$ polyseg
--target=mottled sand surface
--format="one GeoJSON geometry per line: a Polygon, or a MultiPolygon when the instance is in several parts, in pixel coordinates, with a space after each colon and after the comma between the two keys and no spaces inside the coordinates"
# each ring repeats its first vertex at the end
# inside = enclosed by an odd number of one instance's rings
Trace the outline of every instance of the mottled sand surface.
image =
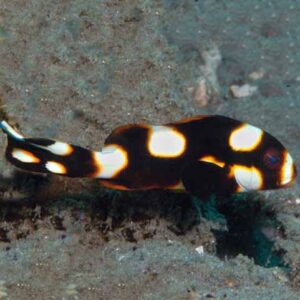
{"type": "MultiPolygon", "coordinates": [[[[162,123],[197,114],[222,114],[246,121],[270,132],[287,146],[299,167],[300,153],[300,51],[300,0],[245,0],[241,1],[193,0],[100,0],[48,1],[0,0],[0,115],[28,136],[53,138],[94,149],[100,149],[106,136],[118,125],[135,122],[162,123]]],[[[0,299],[259,299],[296,299],[300,297],[300,197],[299,180],[291,189],[235,196],[219,204],[212,199],[204,204],[184,194],[156,191],[144,193],[126,193],[104,189],[94,181],[19,173],[4,159],[5,137],[1,134],[0,183],[0,299]]]]}

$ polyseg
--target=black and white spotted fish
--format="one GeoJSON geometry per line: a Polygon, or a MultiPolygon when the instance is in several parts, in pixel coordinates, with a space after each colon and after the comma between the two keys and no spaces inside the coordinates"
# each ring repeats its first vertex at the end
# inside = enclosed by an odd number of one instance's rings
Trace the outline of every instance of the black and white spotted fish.
{"type": "Polygon", "coordinates": [[[73,177],[90,177],[99,178],[103,185],[114,189],[129,190],[166,189],[183,190],[198,196],[207,196],[211,194],[224,195],[245,191],[283,188],[291,185],[296,176],[296,168],[291,156],[282,144],[270,134],[254,126],[223,116],[199,116],[164,125],[156,126],[144,124],[135,124],[122,126],[114,130],[105,141],[105,145],[101,151],[91,151],[78,146],[48,139],[34,138],[25,138],[4,121],[0,123],[1,127],[8,137],[8,145],[6,151],[6,157],[11,163],[20,168],[31,172],[51,173],[73,177]]]}

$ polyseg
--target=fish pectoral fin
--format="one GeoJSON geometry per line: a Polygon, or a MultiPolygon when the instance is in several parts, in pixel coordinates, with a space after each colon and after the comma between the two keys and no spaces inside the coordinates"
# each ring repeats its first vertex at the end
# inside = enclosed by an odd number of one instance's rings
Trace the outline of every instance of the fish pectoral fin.
{"type": "Polygon", "coordinates": [[[189,164],[184,168],[182,175],[182,181],[185,188],[187,192],[195,196],[204,198],[209,196],[213,194],[216,195],[227,195],[231,193],[231,184],[228,178],[227,173],[227,169],[219,166],[213,163],[206,162],[202,161],[197,161],[189,164]]]}

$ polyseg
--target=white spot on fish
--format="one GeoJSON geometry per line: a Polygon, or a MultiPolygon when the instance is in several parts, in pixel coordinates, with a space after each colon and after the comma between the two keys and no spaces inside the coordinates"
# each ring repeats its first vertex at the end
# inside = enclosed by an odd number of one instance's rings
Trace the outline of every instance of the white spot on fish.
{"type": "Polygon", "coordinates": [[[12,157],[24,163],[39,163],[40,161],[40,159],[34,155],[29,151],[15,148],[12,152],[12,157]]]}
{"type": "Polygon", "coordinates": [[[263,179],[261,174],[259,170],[254,167],[250,167],[239,165],[234,165],[231,170],[231,172],[233,172],[234,177],[240,188],[239,191],[242,191],[259,190],[262,188],[263,184],[263,179]]]}
{"type": "Polygon", "coordinates": [[[165,126],[153,126],[149,129],[150,131],[148,141],[148,150],[152,156],[164,158],[174,158],[179,156],[183,154],[185,150],[186,146],[186,140],[183,134],[173,128],[165,126]]]}
{"type": "Polygon", "coordinates": [[[95,163],[97,166],[99,171],[98,172],[95,176],[96,177],[106,179],[115,177],[118,173],[125,169],[128,164],[128,155],[126,151],[121,147],[117,145],[107,145],[109,146],[105,146],[101,152],[94,152],[94,159],[95,163]]]}
{"type": "Polygon", "coordinates": [[[57,174],[66,174],[67,172],[66,167],[60,163],[52,161],[48,161],[45,165],[46,169],[51,172],[57,174]]]}
{"type": "Polygon", "coordinates": [[[68,155],[69,155],[73,152],[73,148],[69,144],[57,141],[55,143],[46,147],[46,149],[53,153],[54,154],[63,156],[68,155]]]}
{"type": "Polygon", "coordinates": [[[235,151],[251,151],[255,149],[260,143],[262,139],[263,131],[260,129],[251,125],[245,124],[244,125],[234,130],[231,134],[229,138],[229,144],[231,148],[235,151]]]}

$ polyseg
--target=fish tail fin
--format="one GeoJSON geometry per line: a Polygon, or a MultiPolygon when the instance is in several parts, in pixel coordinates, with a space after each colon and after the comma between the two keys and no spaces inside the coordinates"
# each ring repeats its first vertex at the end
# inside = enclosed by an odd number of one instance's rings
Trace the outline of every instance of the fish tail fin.
{"type": "Polygon", "coordinates": [[[97,177],[100,167],[97,160],[97,152],[92,151],[81,147],[50,139],[36,138],[26,138],[13,129],[6,121],[0,122],[0,127],[7,135],[8,141],[5,155],[6,155],[7,160],[17,167],[27,171],[41,173],[52,173],[72,177],[97,177]]]}
{"type": "Polygon", "coordinates": [[[4,132],[5,133],[10,137],[16,140],[24,140],[24,136],[23,136],[20,134],[10,126],[7,122],[3,120],[3,121],[0,122],[0,127],[4,132]]]}

